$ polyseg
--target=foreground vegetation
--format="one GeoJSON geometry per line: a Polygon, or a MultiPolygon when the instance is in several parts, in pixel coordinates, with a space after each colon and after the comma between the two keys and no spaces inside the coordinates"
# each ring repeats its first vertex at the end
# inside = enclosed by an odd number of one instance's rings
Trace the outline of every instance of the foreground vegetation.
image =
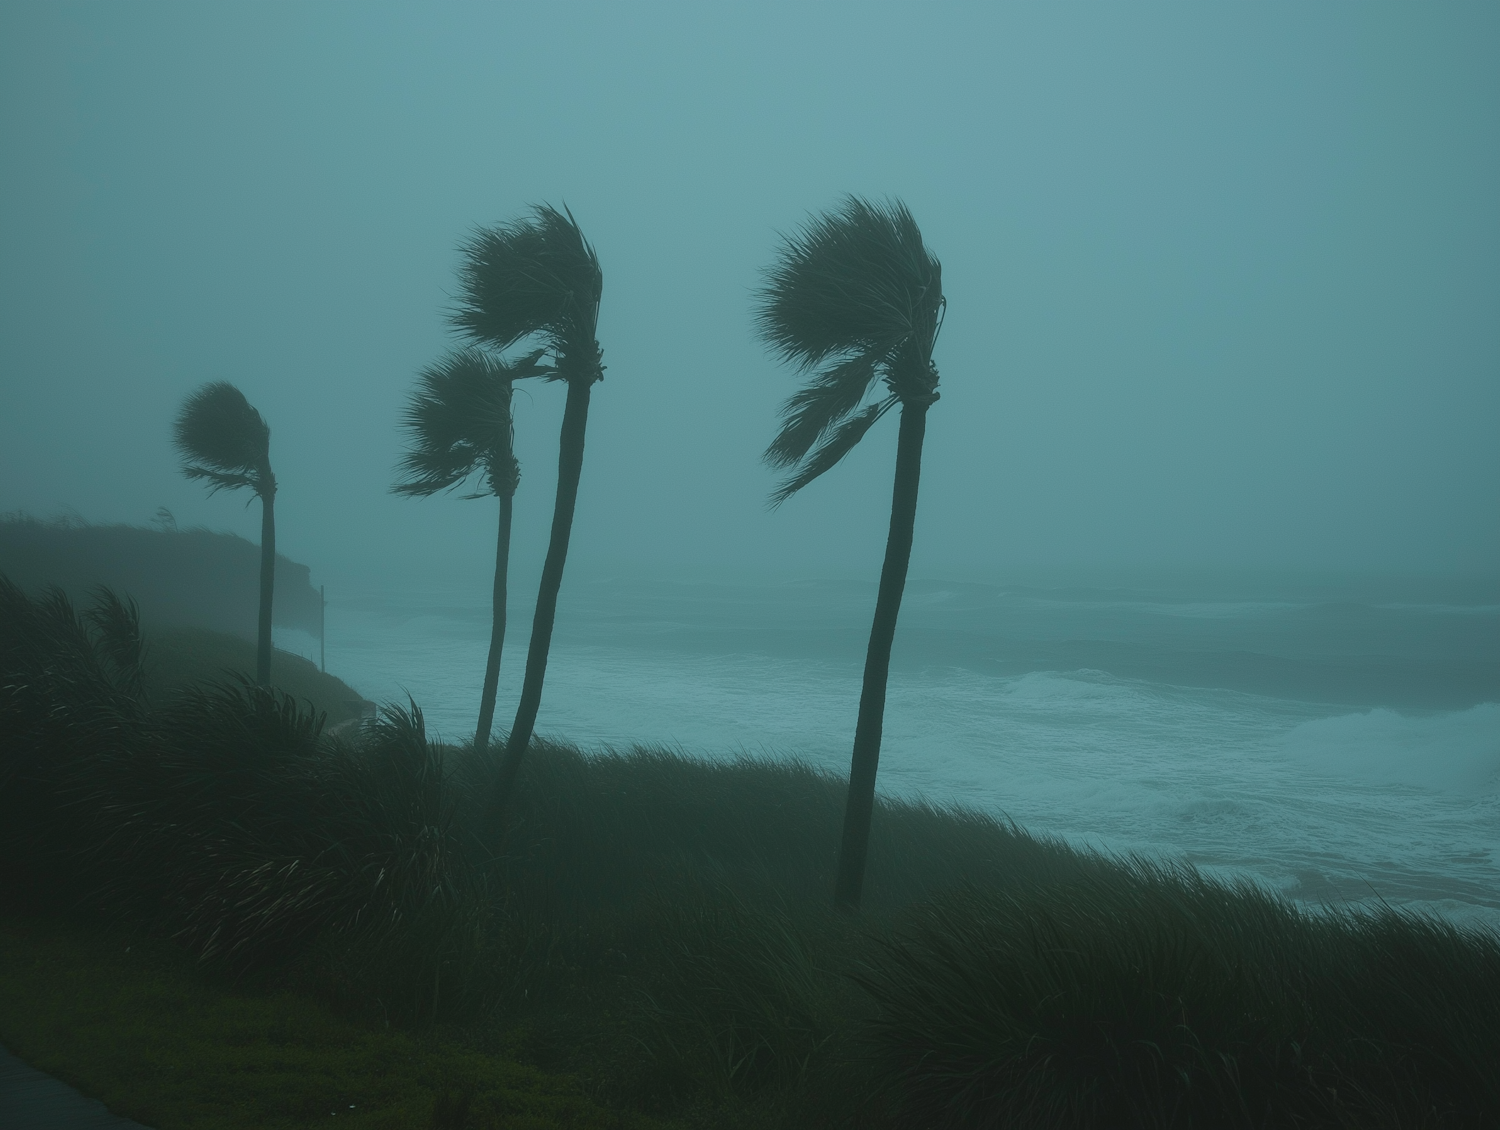
{"type": "MultiPolygon", "coordinates": [[[[141,693],[138,632],[127,610],[106,600],[89,615],[0,588],[0,869],[9,906],[170,940],[210,975],[319,1000],[365,1032],[405,1031],[574,1078],[593,1103],[702,1126],[1035,1127],[1488,1126],[1500,1099],[1500,938],[1390,911],[1314,915],[1252,887],[1211,883],[1188,870],[1080,853],[971,812],[880,800],[873,821],[862,914],[829,909],[844,792],[840,783],[798,764],[706,763],[650,748],[596,756],[536,741],[503,830],[484,816],[499,759],[427,742],[417,708],[393,709],[352,737],[330,737],[312,712],[283,694],[238,682],[157,699],[141,693]]],[[[502,1124],[475,1109],[468,1125],[502,1124]]]]}
{"type": "Polygon", "coordinates": [[[196,970],[181,952],[128,929],[81,929],[12,913],[0,921],[0,1041],[25,1059],[103,1100],[111,1110],[159,1130],[274,1130],[326,1123],[362,1130],[495,1125],[528,1130],[562,1127],[646,1130],[657,1122],[603,1110],[580,1093],[576,1083],[444,1039],[351,1023],[304,996],[241,985],[231,989],[196,970]]]}

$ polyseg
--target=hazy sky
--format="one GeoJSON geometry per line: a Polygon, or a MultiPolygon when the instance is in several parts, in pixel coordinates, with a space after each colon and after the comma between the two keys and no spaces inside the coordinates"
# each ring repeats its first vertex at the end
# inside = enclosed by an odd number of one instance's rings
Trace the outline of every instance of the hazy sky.
{"type": "MultiPolygon", "coordinates": [[[[257,510],[179,477],[169,427],[184,394],[211,378],[235,381],[272,424],[281,548],[326,581],[487,570],[493,550],[493,503],[390,496],[401,407],[418,369],[446,349],[457,245],[473,226],[511,219],[533,202],[567,203],[599,251],[606,276],[600,330],[608,377],[595,391],[573,557],[579,568],[739,568],[874,576],[884,538],[896,433],[892,416],[841,466],[774,513],[763,504],[774,477],[758,460],[794,381],[753,339],[750,298],[782,232],[849,192],[905,199],[943,265],[949,312],[937,353],[943,397],[930,416],[914,569],[919,574],[1055,565],[1176,564],[1494,572],[1500,568],[1500,5],[1356,3],[1151,4],[9,3],[0,8],[0,509],[145,523],[163,505],[182,521],[257,535],[257,510]]],[[[550,513],[562,388],[539,385],[518,399],[517,569],[534,570],[550,513]]]]}

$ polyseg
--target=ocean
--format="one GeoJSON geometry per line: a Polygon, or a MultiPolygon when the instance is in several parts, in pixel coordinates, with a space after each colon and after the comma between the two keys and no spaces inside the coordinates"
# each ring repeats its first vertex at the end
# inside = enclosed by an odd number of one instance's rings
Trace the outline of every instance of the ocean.
{"type": "MultiPolygon", "coordinates": [[[[1101,586],[1020,586],[915,580],[908,587],[893,657],[879,782],[883,792],[981,808],[1038,833],[1111,852],[1187,861],[1212,874],[1252,879],[1319,906],[1387,902],[1500,929],[1500,608],[1490,593],[1348,583],[1257,585],[1182,581],[1101,586]]],[[[874,585],[830,580],[766,584],[571,577],[564,585],[538,731],[594,749],[663,745],[703,758],[794,758],[846,774],[874,585]]],[[[418,703],[432,733],[461,741],[473,728],[489,630],[488,592],[474,589],[374,588],[329,596],[328,668],[370,699],[418,703]]],[[[513,592],[496,723],[506,725],[518,694],[533,594],[513,592]]],[[[316,655],[315,639],[279,631],[279,645],[316,655]]]]}

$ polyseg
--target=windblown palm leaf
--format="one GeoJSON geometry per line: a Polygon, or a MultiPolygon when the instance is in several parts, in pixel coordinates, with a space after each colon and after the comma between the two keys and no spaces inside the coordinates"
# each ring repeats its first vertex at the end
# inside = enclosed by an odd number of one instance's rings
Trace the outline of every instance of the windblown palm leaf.
{"type": "Polygon", "coordinates": [[[542,204],[534,208],[530,217],[493,228],[478,230],[462,249],[465,261],[460,273],[461,296],[452,320],[471,339],[501,351],[526,337],[538,336],[557,360],[557,370],[548,379],[570,379],[570,366],[597,364],[596,326],[602,289],[602,272],[594,249],[587,243],[571,213],[542,204]]]}
{"type": "Polygon", "coordinates": [[[266,485],[269,474],[269,427],[240,391],[227,381],[205,384],[186,400],[175,423],[174,432],[175,445],[184,459],[183,474],[189,478],[206,480],[211,483],[210,493],[247,486],[259,494],[266,485]]]}
{"type": "Polygon", "coordinates": [[[411,442],[399,465],[403,476],[394,488],[397,493],[418,497],[452,489],[476,473],[484,476],[489,493],[499,496],[514,493],[519,480],[519,467],[513,453],[512,397],[514,380],[546,374],[549,370],[538,364],[540,350],[512,364],[476,348],[457,351],[423,371],[402,420],[411,442]]]}
{"type": "Polygon", "coordinates": [[[787,239],[761,290],[756,325],[761,337],[786,360],[804,371],[816,370],[812,380],[783,405],[781,430],[764,455],[772,466],[797,469],[771,496],[776,506],[836,464],[856,445],[870,425],[898,401],[935,397],[936,375],[930,360],[944,311],[940,263],[925,249],[918,226],[903,203],[875,204],[851,196],[836,212],[817,217],[787,239]],[[877,404],[860,408],[876,379],[883,379],[891,395],[877,404]]]}
{"type": "Polygon", "coordinates": [[[771,496],[772,507],[777,506],[837,464],[858,444],[870,427],[899,401],[893,396],[867,406],[856,414],[845,418],[833,428],[815,450],[801,461],[797,472],[778,486],[771,496]]]}

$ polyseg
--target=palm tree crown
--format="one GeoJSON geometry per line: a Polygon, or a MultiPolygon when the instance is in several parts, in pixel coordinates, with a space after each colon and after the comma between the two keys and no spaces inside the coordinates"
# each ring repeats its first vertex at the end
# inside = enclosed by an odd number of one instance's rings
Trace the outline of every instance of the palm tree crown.
{"type": "Polygon", "coordinates": [[[476,473],[482,475],[489,493],[501,497],[514,493],[519,481],[519,467],[513,452],[512,396],[514,380],[547,374],[551,371],[537,364],[540,350],[511,364],[477,348],[458,350],[423,371],[402,420],[411,442],[400,463],[403,478],[395,486],[395,492],[418,498],[454,488],[476,473]]]}
{"type": "Polygon", "coordinates": [[[837,464],[855,446],[874,423],[897,403],[936,401],[938,376],[931,359],[945,307],[939,262],[926,248],[914,219],[903,203],[876,204],[850,196],[839,210],[816,217],[785,241],[778,260],[768,271],[756,315],[758,334],[786,361],[815,375],[783,405],[781,430],[764,454],[768,464],[794,470],[771,496],[776,506],[837,464]],[[883,380],[888,394],[862,407],[875,380],[883,380]]]}
{"type": "Polygon", "coordinates": [[[240,391],[229,382],[213,382],[203,386],[187,398],[174,424],[174,443],[184,460],[182,472],[188,478],[209,481],[211,494],[220,490],[248,487],[262,497],[275,492],[275,482],[269,463],[269,427],[240,391]]]}
{"type": "Polygon", "coordinates": [[[603,282],[599,260],[570,213],[539,204],[529,218],[478,231],[462,249],[465,261],[460,273],[461,296],[452,323],[474,341],[502,351],[523,338],[537,336],[553,356],[555,367],[547,379],[592,382],[602,379],[601,353],[595,336],[603,282]]]}

